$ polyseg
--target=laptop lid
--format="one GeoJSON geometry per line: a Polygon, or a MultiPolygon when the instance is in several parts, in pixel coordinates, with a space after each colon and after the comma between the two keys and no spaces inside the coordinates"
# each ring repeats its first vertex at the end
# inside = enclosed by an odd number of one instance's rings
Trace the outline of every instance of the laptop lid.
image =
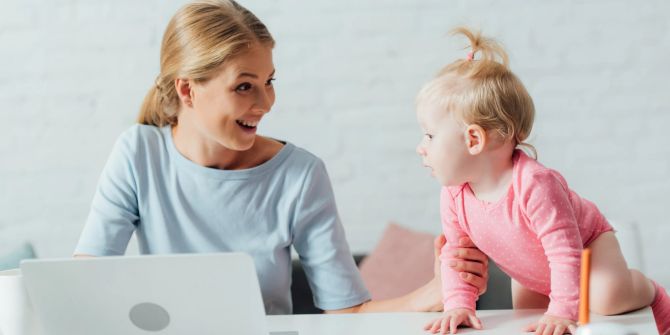
{"type": "Polygon", "coordinates": [[[111,335],[158,334],[162,335],[205,334],[235,334],[268,335],[264,309],[253,261],[250,256],[242,253],[226,253],[222,254],[188,254],[56,259],[48,260],[25,260],[21,265],[25,286],[36,313],[47,335],[111,335]]]}

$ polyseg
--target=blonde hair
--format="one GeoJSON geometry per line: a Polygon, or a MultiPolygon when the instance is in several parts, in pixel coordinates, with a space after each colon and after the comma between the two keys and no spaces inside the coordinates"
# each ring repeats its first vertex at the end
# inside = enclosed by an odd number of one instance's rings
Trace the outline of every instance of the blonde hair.
{"type": "Polygon", "coordinates": [[[487,131],[492,130],[497,132],[504,141],[513,140],[516,146],[529,151],[535,158],[538,154],[533,146],[524,142],[531,133],[535,112],[533,101],[522,83],[511,71],[508,66],[508,57],[501,45],[494,40],[482,36],[480,32],[474,32],[464,27],[458,27],[451,32],[455,35],[464,35],[470,42],[471,51],[466,59],[459,59],[448,65],[438,72],[437,76],[423,87],[418,96],[417,103],[421,104],[426,102],[437,103],[442,110],[455,112],[460,119],[467,124],[477,124],[487,131]]]}
{"type": "Polygon", "coordinates": [[[176,78],[188,78],[196,82],[206,82],[220,70],[220,66],[227,60],[248,48],[253,43],[260,43],[274,48],[274,40],[264,24],[250,11],[231,0],[203,0],[188,4],[179,9],[169,22],[163,36],[160,54],[160,72],[154,84],[149,90],[142,104],[138,118],[138,123],[158,126],[173,125],[177,123],[179,100],[174,83],[176,78]]]}

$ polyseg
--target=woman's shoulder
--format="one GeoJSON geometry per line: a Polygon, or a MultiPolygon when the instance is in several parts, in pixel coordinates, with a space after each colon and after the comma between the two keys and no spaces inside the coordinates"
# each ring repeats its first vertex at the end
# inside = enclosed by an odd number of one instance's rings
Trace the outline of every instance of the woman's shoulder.
{"type": "Polygon", "coordinates": [[[158,127],[150,125],[138,124],[134,124],[120,134],[117,140],[117,147],[125,151],[132,153],[147,153],[147,151],[153,151],[158,148],[166,146],[166,131],[169,135],[169,127],[158,127]]]}
{"type": "Polygon", "coordinates": [[[288,141],[277,139],[270,139],[276,141],[282,144],[284,144],[277,154],[277,155],[286,157],[283,160],[284,165],[295,167],[299,167],[303,168],[312,167],[316,165],[323,164],[323,160],[313,153],[304,148],[303,148],[298,145],[288,141]]]}
{"type": "Polygon", "coordinates": [[[276,167],[275,173],[291,176],[300,179],[307,177],[312,178],[316,176],[327,176],[326,166],[323,160],[315,154],[304,148],[290,142],[283,142],[284,146],[278,155],[278,156],[282,156],[276,167]]]}
{"type": "Polygon", "coordinates": [[[323,160],[315,154],[311,152],[306,149],[294,144],[288,143],[286,144],[292,145],[294,148],[292,152],[292,156],[294,160],[298,162],[307,163],[311,165],[314,164],[323,164],[323,160]]]}
{"type": "Polygon", "coordinates": [[[119,135],[114,146],[111,159],[115,161],[119,160],[134,164],[136,164],[140,161],[146,161],[155,155],[165,151],[166,145],[166,138],[165,133],[169,131],[169,126],[167,129],[149,125],[135,124],[128,128],[119,135]]]}
{"type": "Polygon", "coordinates": [[[148,142],[163,141],[165,136],[166,129],[169,130],[168,127],[159,127],[151,125],[139,124],[134,124],[121,133],[119,137],[119,141],[132,142],[148,142]]]}

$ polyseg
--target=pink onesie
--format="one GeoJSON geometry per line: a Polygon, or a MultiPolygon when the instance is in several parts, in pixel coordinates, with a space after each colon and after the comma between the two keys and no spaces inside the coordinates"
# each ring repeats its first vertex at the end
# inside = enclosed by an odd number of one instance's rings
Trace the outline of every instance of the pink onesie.
{"type": "Polygon", "coordinates": [[[498,264],[501,269],[526,288],[550,296],[550,303],[546,314],[576,320],[578,311],[580,263],[581,250],[601,234],[613,229],[594,204],[582,198],[572,191],[559,173],[545,167],[518,149],[514,154],[513,180],[506,195],[494,204],[477,199],[467,183],[456,187],[443,187],[441,193],[441,207],[442,227],[448,243],[442,250],[442,272],[444,309],[467,308],[474,310],[477,297],[477,290],[460,279],[457,272],[447,265],[454,258],[452,253],[458,244],[459,237],[469,236],[478,248],[498,264]]]}

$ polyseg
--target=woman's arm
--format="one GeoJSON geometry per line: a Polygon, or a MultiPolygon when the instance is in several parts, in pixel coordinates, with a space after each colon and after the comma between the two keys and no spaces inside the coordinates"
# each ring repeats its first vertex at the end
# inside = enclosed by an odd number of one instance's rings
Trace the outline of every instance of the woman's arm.
{"type": "MultiPolygon", "coordinates": [[[[434,278],[424,285],[405,295],[397,298],[383,300],[369,301],[359,305],[344,309],[324,311],[328,313],[349,313],[372,312],[434,312],[443,310],[439,253],[446,241],[442,234],[435,239],[434,246],[434,278]]],[[[456,249],[456,258],[462,259],[451,267],[461,273],[463,280],[478,288],[480,296],[486,291],[488,275],[488,257],[478,250],[469,238],[464,237],[459,240],[460,248],[456,249]]]]}
{"type": "MultiPolygon", "coordinates": [[[[87,219],[74,252],[74,255],[123,255],[139,220],[139,214],[138,195],[136,187],[139,183],[135,172],[137,167],[135,162],[137,137],[139,136],[137,127],[133,127],[120,136],[116,142],[99,179],[96,190],[87,219]]],[[[140,169],[150,171],[151,167],[141,166],[140,169]]]]}

